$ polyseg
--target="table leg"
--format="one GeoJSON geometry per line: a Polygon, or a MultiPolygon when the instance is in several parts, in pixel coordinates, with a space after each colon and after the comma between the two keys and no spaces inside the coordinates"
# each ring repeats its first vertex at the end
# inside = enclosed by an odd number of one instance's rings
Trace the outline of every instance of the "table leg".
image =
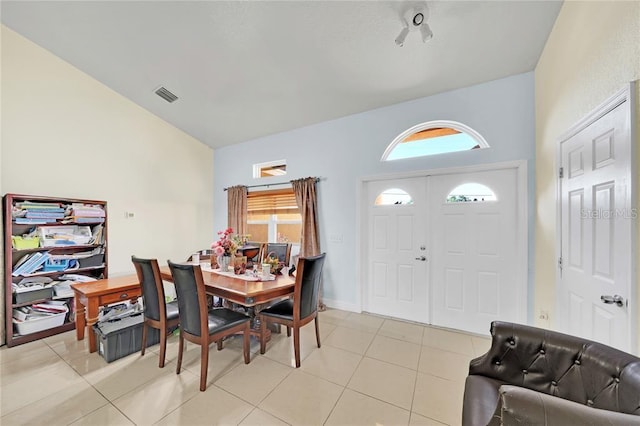
{"type": "Polygon", "coordinates": [[[83,340],[84,338],[86,323],[85,310],[85,306],[82,304],[80,295],[76,293],[74,299],[75,308],[75,312],[76,332],[77,340],[83,340]]]}
{"type": "Polygon", "coordinates": [[[95,334],[93,330],[93,325],[97,322],[99,313],[98,299],[92,299],[87,300],[87,331],[89,335],[89,352],[91,353],[97,351],[97,343],[95,334]]]}

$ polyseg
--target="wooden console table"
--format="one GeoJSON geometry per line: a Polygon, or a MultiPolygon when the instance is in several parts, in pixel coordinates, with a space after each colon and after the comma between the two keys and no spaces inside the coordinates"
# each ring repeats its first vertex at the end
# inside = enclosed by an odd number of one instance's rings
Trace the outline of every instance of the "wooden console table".
{"type": "Polygon", "coordinates": [[[106,305],[128,300],[136,301],[141,295],[141,287],[139,283],[137,275],[129,275],[112,278],[109,278],[96,281],[70,284],[74,291],[75,303],[75,315],[77,340],[83,340],[85,333],[85,327],[88,327],[89,343],[89,352],[96,352],[97,348],[96,337],[92,327],[98,321],[99,308],[106,305]]]}

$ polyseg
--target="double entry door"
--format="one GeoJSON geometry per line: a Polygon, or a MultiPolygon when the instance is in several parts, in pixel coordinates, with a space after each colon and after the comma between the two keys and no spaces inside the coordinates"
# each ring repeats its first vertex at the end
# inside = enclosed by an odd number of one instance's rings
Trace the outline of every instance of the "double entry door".
{"type": "Polygon", "coordinates": [[[521,221],[527,219],[516,193],[518,174],[516,167],[496,170],[366,182],[367,217],[364,308],[368,312],[402,319],[485,334],[492,320],[525,321],[526,266],[526,250],[523,250],[521,221]]]}

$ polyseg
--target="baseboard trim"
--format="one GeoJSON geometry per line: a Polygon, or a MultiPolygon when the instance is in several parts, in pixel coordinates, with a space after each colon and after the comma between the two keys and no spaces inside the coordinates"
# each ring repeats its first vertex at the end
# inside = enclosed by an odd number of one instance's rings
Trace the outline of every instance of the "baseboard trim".
{"type": "Polygon", "coordinates": [[[328,308],[338,309],[341,310],[359,313],[363,312],[362,311],[359,305],[342,301],[324,298],[323,301],[328,308]]]}

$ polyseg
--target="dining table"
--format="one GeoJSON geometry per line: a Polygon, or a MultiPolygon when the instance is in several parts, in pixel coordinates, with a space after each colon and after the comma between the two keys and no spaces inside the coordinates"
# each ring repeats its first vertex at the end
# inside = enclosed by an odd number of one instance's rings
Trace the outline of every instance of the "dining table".
{"type": "MultiPolygon", "coordinates": [[[[232,271],[226,272],[214,270],[203,264],[201,268],[206,293],[229,301],[246,308],[248,314],[252,319],[252,325],[251,334],[260,337],[259,325],[256,320],[256,306],[293,295],[295,279],[287,275],[275,275],[269,280],[263,280],[259,277],[248,275],[235,275],[232,271]]],[[[98,320],[100,307],[119,302],[130,300],[134,301],[141,296],[141,287],[136,274],[109,278],[90,282],[76,283],[71,285],[75,295],[76,334],[78,340],[83,340],[85,336],[85,329],[88,329],[89,341],[89,351],[94,353],[97,349],[97,343],[92,327],[98,320]]],[[[168,266],[162,266],[160,270],[162,279],[169,282],[174,282],[168,266]]]]}
{"type": "MultiPolygon", "coordinates": [[[[218,269],[211,269],[206,266],[201,268],[206,293],[228,301],[245,308],[247,313],[251,318],[251,334],[260,337],[260,329],[257,316],[256,308],[266,303],[288,297],[293,296],[295,281],[294,276],[275,274],[268,280],[264,280],[257,276],[249,274],[235,274],[231,271],[222,271],[218,269]]],[[[161,278],[166,281],[173,282],[173,278],[169,266],[162,266],[160,270],[161,278]]],[[[266,340],[269,340],[271,332],[267,329],[266,340]]]]}

